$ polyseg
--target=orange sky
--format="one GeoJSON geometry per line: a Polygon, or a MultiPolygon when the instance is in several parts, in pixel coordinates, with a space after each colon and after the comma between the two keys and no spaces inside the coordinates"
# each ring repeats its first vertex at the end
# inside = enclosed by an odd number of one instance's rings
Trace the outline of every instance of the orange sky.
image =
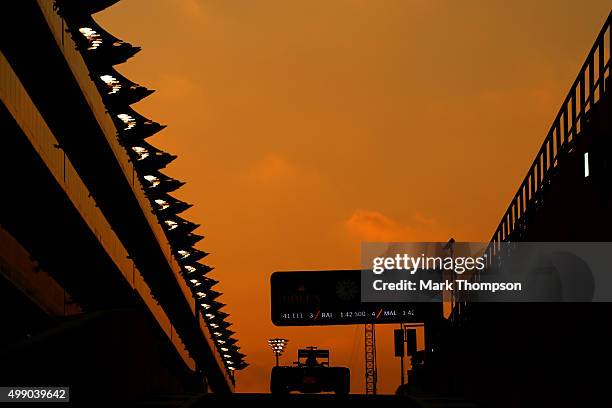
{"type": "MultiPolygon", "coordinates": [[[[291,340],[285,362],[294,361],[297,346],[315,345],[332,348],[332,363],[351,367],[353,392],[363,392],[363,327],[277,328],[270,323],[268,278],[275,270],[359,268],[359,243],[364,240],[423,241],[449,239],[483,241],[489,238],[530,163],[609,10],[610,0],[541,1],[343,0],[154,0],[125,0],[95,17],[109,32],[144,49],[135,58],[116,68],[129,78],[158,92],[133,107],[140,113],[169,126],[149,142],[180,157],[165,172],[188,183],[175,196],[196,205],[183,216],[203,226],[198,232],[206,236],[198,247],[212,253],[206,260],[214,272],[242,347],[251,366],[238,374],[238,392],[266,391],[273,358],[265,340],[280,335],[291,340]]],[[[392,327],[378,327],[379,391],[392,393],[399,382],[398,361],[392,355],[392,327]]]]}

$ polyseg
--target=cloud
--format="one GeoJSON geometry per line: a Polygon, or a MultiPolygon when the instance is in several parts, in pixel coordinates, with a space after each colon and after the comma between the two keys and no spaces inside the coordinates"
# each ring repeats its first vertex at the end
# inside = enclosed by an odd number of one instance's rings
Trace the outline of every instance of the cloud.
{"type": "Polygon", "coordinates": [[[178,7],[178,9],[183,15],[196,20],[202,20],[208,17],[205,12],[203,6],[199,0],[179,0],[175,2],[178,7]]]}
{"type": "Polygon", "coordinates": [[[268,153],[260,160],[259,160],[251,170],[249,174],[249,178],[256,182],[264,184],[269,184],[274,182],[290,180],[296,178],[296,169],[289,161],[277,153],[268,153]]]}
{"type": "Polygon", "coordinates": [[[357,237],[363,241],[384,241],[388,242],[399,241],[408,241],[415,236],[413,229],[405,225],[402,225],[381,213],[376,211],[359,209],[354,211],[350,218],[346,221],[345,225],[349,233],[357,237]]]}
{"type": "Polygon", "coordinates": [[[324,179],[320,173],[316,169],[288,159],[284,155],[274,152],[270,152],[265,154],[251,166],[247,170],[246,177],[249,182],[262,186],[294,187],[295,189],[312,192],[321,190],[324,186],[324,179]]]}
{"type": "Polygon", "coordinates": [[[420,224],[427,225],[433,225],[435,224],[435,220],[419,212],[416,212],[414,216],[415,220],[420,224]]]}
{"type": "Polygon", "coordinates": [[[405,223],[399,222],[389,217],[378,211],[362,209],[356,209],[344,223],[345,230],[350,235],[363,242],[427,242],[445,241],[450,237],[448,229],[440,226],[436,219],[427,216],[419,212],[415,212],[409,223],[405,223]]]}

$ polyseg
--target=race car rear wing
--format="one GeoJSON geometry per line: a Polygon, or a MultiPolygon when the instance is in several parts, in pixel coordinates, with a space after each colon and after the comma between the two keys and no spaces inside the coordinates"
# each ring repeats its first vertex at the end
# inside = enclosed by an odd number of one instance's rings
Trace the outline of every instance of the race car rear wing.
{"type": "Polygon", "coordinates": [[[306,358],[310,356],[314,356],[316,358],[329,359],[329,354],[330,356],[329,350],[320,350],[314,349],[316,350],[308,349],[299,349],[298,352],[298,358],[306,358]]]}

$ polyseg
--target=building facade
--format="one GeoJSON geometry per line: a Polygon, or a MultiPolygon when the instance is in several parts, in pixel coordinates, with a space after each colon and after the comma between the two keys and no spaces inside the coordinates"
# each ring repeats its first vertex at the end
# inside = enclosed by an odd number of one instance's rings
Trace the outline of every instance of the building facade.
{"type": "Polygon", "coordinates": [[[161,170],[177,157],[154,147],[145,140],[165,127],[136,113],[130,106],[153,92],[125,78],[112,68],[135,55],[141,49],[112,36],[96,24],[93,14],[117,2],[106,0],[25,0],[4,5],[0,27],[0,118],[1,170],[6,177],[0,207],[0,297],[2,304],[0,344],[0,383],[8,385],[63,384],[74,387],[74,395],[83,397],[105,385],[115,395],[136,397],[153,393],[176,393],[192,391],[233,392],[235,371],[247,367],[214,286],[218,282],[206,275],[213,269],[201,261],[208,254],[194,246],[203,237],[193,232],[199,226],[179,216],[189,205],[170,195],[184,183],[167,176],[161,170]]]}

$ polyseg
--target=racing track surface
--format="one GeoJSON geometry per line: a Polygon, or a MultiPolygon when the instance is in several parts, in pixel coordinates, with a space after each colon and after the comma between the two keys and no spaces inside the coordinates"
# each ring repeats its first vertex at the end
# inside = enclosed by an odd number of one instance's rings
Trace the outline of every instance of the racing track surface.
{"type": "Polygon", "coordinates": [[[317,408],[332,407],[336,408],[360,406],[385,407],[420,408],[452,407],[457,408],[474,408],[474,405],[460,400],[437,398],[433,397],[429,398],[425,397],[416,399],[408,397],[400,397],[393,395],[366,395],[352,394],[340,397],[330,394],[293,394],[283,397],[279,397],[268,394],[255,394],[237,393],[230,395],[206,395],[198,396],[185,403],[182,407],[188,408],[220,407],[224,408],[235,407],[272,407],[283,406],[289,408],[304,407],[317,408]]]}

